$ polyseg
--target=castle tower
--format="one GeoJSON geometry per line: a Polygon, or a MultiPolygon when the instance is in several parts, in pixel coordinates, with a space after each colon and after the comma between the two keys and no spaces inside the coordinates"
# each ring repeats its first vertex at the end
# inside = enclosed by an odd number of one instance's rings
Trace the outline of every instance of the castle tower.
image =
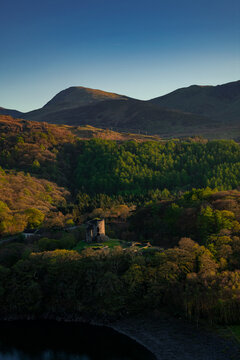
{"type": "Polygon", "coordinates": [[[95,219],[88,221],[86,224],[86,242],[101,241],[105,235],[105,220],[103,219],[95,219]]]}

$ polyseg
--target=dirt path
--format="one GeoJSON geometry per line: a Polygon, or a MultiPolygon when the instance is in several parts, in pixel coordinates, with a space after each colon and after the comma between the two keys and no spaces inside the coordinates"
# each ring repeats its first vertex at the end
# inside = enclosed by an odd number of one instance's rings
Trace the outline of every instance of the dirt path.
{"type": "Polygon", "coordinates": [[[232,341],[221,338],[215,334],[202,329],[198,329],[194,326],[184,321],[170,318],[166,316],[160,316],[156,317],[150,316],[146,318],[141,318],[139,317],[117,321],[112,327],[116,330],[127,335],[140,343],[150,350],[155,355],[158,360],[240,360],[240,347],[232,341]]]}

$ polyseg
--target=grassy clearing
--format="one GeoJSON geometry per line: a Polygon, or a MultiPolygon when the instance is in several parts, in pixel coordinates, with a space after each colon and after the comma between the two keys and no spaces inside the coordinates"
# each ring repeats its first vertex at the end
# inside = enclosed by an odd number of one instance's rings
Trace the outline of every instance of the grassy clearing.
{"type": "Polygon", "coordinates": [[[126,247],[124,243],[124,242],[121,241],[116,239],[109,239],[109,240],[99,243],[98,242],[94,243],[89,243],[89,244],[84,241],[80,241],[76,246],[74,249],[80,252],[84,249],[89,248],[101,248],[106,247],[106,246],[110,248],[115,248],[113,247],[119,246],[126,247]]]}

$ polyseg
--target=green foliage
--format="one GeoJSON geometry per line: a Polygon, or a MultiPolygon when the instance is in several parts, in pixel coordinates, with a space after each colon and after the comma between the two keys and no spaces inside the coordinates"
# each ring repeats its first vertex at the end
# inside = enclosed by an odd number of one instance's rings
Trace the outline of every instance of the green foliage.
{"type": "Polygon", "coordinates": [[[83,241],[80,241],[74,249],[80,252],[85,249],[90,248],[100,248],[107,247],[111,249],[115,248],[117,246],[123,246],[119,240],[115,239],[111,239],[104,241],[100,243],[89,243],[89,244],[82,240],[83,241]]]}
{"type": "MultiPolygon", "coordinates": [[[[239,300],[240,290],[240,280],[239,269],[230,262],[234,251],[233,243],[227,239],[221,242],[231,246],[232,252],[225,253],[226,266],[223,270],[220,263],[206,247],[200,245],[188,238],[182,238],[177,247],[160,251],[145,253],[137,252],[133,249],[124,249],[116,247],[110,251],[86,249],[79,253],[73,250],[59,249],[52,251],[35,252],[6,268],[0,265],[0,314],[32,314],[48,312],[63,314],[67,312],[79,314],[86,313],[107,317],[124,316],[141,311],[167,308],[171,311],[195,320],[202,318],[221,323],[231,323],[240,321],[239,300]]],[[[38,243],[45,246],[50,244],[49,239],[42,239],[38,243]]]]}
{"type": "Polygon", "coordinates": [[[35,170],[39,168],[40,168],[40,164],[38,160],[35,159],[33,162],[32,167],[33,165],[33,169],[35,169],[35,170]]]}
{"type": "Polygon", "coordinates": [[[236,326],[231,326],[230,328],[236,339],[240,344],[240,325],[234,325],[236,326]]]}
{"type": "Polygon", "coordinates": [[[32,229],[39,227],[43,222],[45,215],[39,210],[34,208],[30,208],[26,210],[25,211],[25,215],[27,216],[28,226],[31,230],[32,229]]]}
{"type": "Polygon", "coordinates": [[[10,171],[2,172],[0,170],[0,235],[14,234],[23,231],[26,227],[33,228],[41,226],[43,222],[46,224],[51,216],[55,214],[55,218],[62,216],[62,222],[64,227],[65,221],[69,221],[72,216],[64,215],[60,212],[56,212],[59,208],[63,209],[66,204],[66,199],[69,195],[69,192],[46,180],[34,178],[30,174],[26,175],[21,172],[10,171]]]}
{"type": "Polygon", "coordinates": [[[58,249],[72,249],[76,244],[76,240],[74,236],[75,235],[64,233],[63,233],[60,239],[52,239],[45,237],[41,238],[38,242],[38,246],[41,252],[42,251],[52,251],[58,249]]]}
{"type": "Polygon", "coordinates": [[[230,235],[238,235],[240,231],[240,193],[237,191],[227,191],[223,192],[211,191],[208,189],[193,189],[174,201],[164,201],[146,206],[139,209],[134,213],[130,219],[130,225],[129,229],[136,240],[144,239],[149,240],[155,244],[165,247],[170,247],[176,244],[179,238],[184,237],[190,237],[202,244],[210,246],[213,236],[230,235]]]}
{"type": "MultiPolygon", "coordinates": [[[[206,143],[193,143],[172,141],[164,143],[154,142],[137,143],[132,141],[118,144],[116,142],[98,139],[82,142],[76,173],[77,181],[77,186],[88,194],[104,193],[110,195],[122,195],[126,197],[130,194],[135,195],[143,193],[146,195],[149,190],[158,189],[163,190],[162,197],[169,198],[169,190],[173,191],[177,191],[181,189],[189,189],[193,187],[207,187],[223,189],[231,189],[236,187],[240,181],[240,148],[238,144],[233,141],[210,141],[206,143]]],[[[204,197],[210,194],[211,190],[207,188],[204,193],[194,195],[204,197]]]]}
{"type": "Polygon", "coordinates": [[[202,239],[206,241],[210,235],[215,233],[218,234],[222,229],[226,229],[230,230],[234,225],[233,221],[235,218],[234,213],[230,211],[224,210],[215,210],[213,209],[209,206],[205,207],[207,208],[202,208],[198,217],[198,228],[202,239]]]}
{"type": "Polygon", "coordinates": [[[68,312],[79,314],[86,313],[108,317],[118,316],[141,311],[167,308],[191,319],[205,318],[212,322],[232,323],[240,320],[240,193],[234,190],[240,183],[240,145],[232,141],[150,141],[142,143],[134,141],[119,142],[97,139],[82,142],[66,128],[48,124],[38,124],[12,120],[11,124],[3,122],[0,143],[0,164],[6,171],[0,168],[0,235],[19,233],[26,228],[43,227],[56,230],[51,239],[51,232],[39,240],[30,240],[24,243],[2,244],[0,248],[0,315],[33,314],[45,313],[64,314],[68,312]],[[112,240],[99,244],[86,246],[82,241],[84,234],[83,228],[77,236],[63,231],[60,236],[57,230],[83,221],[88,217],[96,218],[100,216],[114,220],[115,227],[110,228],[110,233],[117,233],[118,222],[125,229],[121,232],[126,240],[149,241],[156,246],[145,251],[121,247],[118,240],[112,240]],[[44,178],[53,180],[69,188],[74,196],[74,204],[67,202],[69,192],[44,178]],[[130,216],[137,205],[137,211],[130,216]],[[19,131],[23,126],[28,129],[19,131]],[[37,178],[30,174],[37,174],[37,178]]]}
{"type": "Polygon", "coordinates": [[[6,267],[11,267],[21,259],[23,258],[25,253],[27,249],[27,247],[25,244],[19,243],[15,242],[17,243],[11,243],[7,244],[1,249],[0,250],[0,265],[2,265],[6,267]]]}

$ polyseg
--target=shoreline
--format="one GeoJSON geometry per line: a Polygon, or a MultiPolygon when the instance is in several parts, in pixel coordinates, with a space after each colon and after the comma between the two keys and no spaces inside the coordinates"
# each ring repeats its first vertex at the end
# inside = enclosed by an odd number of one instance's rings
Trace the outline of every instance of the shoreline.
{"type": "Polygon", "coordinates": [[[126,335],[140,344],[150,351],[155,356],[156,360],[240,360],[240,347],[234,338],[223,338],[213,330],[207,329],[202,326],[197,328],[196,325],[182,319],[177,319],[167,314],[150,314],[142,316],[138,316],[117,320],[109,324],[95,324],[102,326],[107,326],[122,334],[126,335]]]}
{"type": "Polygon", "coordinates": [[[10,321],[41,320],[63,322],[77,322],[91,325],[108,327],[132,339],[144,347],[154,355],[156,360],[236,360],[240,359],[240,346],[232,339],[226,339],[221,337],[212,331],[202,328],[198,328],[193,324],[181,319],[176,319],[164,313],[133,316],[127,318],[123,318],[118,320],[106,321],[99,319],[95,319],[88,317],[76,316],[72,314],[59,315],[53,314],[45,314],[39,317],[29,316],[14,316],[4,317],[0,319],[2,321],[10,321]]]}

